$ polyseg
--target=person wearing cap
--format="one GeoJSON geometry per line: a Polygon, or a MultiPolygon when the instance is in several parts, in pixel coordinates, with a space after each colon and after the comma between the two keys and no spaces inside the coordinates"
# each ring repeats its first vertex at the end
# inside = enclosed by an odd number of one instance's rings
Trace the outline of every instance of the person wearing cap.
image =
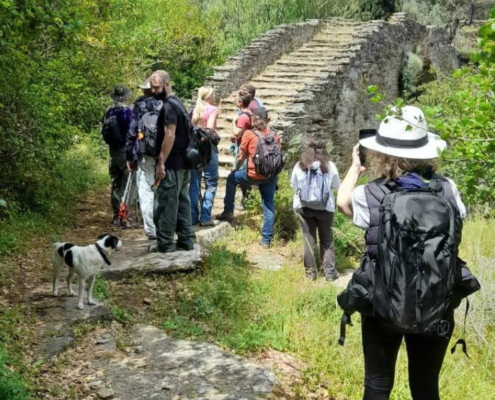
{"type": "Polygon", "coordinates": [[[143,95],[136,100],[133,107],[131,123],[127,134],[126,145],[126,158],[128,171],[136,170],[136,181],[140,207],[143,219],[143,224],[146,236],[150,240],[156,240],[156,230],[153,219],[153,210],[154,194],[152,188],[154,182],[155,164],[154,154],[147,154],[146,146],[143,146],[144,141],[143,130],[143,118],[148,112],[157,115],[163,104],[162,100],[155,99],[152,95],[150,82],[147,78],[139,87],[143,91],[143,95]]]}
{"type": "MultiPolygon", "coordinates": [[[[232,222],[233,218],[235,195],[237,186],[257,185],[261,194],[263,211],[263,216],[262,237],[260,243],[263,247],[270,247],[273,237],[273,230],[275,219],[275,210],[274,197],[277,185],[277,176],[269,180],[256,172],[255,165],[253,160],[256,155],[258,143],[258,136],[252,131],[256,129],[260,135],[268,135],[273,131],[268,127],[269,119],[267,110],[263,107],[259,107],[253,113],[251,117],[252,129],[246,130],[242,135],[239,154],[237,161],[238,169],[247,160],[247,169],[241,170],[235,170],[231,172],[227,179],[227,183],[226,194],[224,200],[224,210],[216,219],[232,222]]],[[[280,144],[281,140],[278,134],[274,133],[275,141],[280,144]]]]}
{"type": "MultiPolygon", "coordinates": [[[[354,225],[366,230],[366,258],[377,259],[372,250],[378,244],[377,227],[376,223],[379,219],[380,204],[372,200],[370,196],[372,182],[366,185],[357,185],[358,179],[367,168],[376,179],[393,181],[398,189],[416,189],[428,186],[428,180],[432,179],[437,165],[435,160],[446,145],[444,141],[429,131],[425,117],[421,109],[413,106],[406,106],[399,110],[393,109],[393,115],[387,117],[381,122],[376,136],[368,137],[358,142],[366,149],[366,165],[362,165],[360,159],[359,144],[353,148],[351,166],[338,191],[337,200],[338,209],[353,220],[354,225]]],[[[439,375],[449,341],[445,337],[401,332],[391,328],[378,317],[372,316],[362,316],[362,334],[365,369],[364,400],[388,400],[394,384],[395,364],[402,340],[405,340],[408,355],[410,388],[413,400],[440,400],[438,383],[439,375]]],[[[453,180],[447,179],[460,216],[464,219],[466,210],[453,180]]],[[[453,330],[454,323],[453,316],[449,322],[450,329],[447,335],[449,340],[453,330]]]]}
{"type": "Polygon", "coordinates": [[[109,174],[111,178],[111,203],[113,214],[112,224],[120,226],[121,222],[118,214],[128,177],[128,172],[126,164],[125,150],[126,146],[126,137],[131,121],[132,110],[127,103],[133,91],[122,85],[118,85],[114,89],[110,96],[113,102],[106,111],[103,117],[103,121],[107,121],[110,117],[115,116],[118,122],[118,135],[109,146],[110,159],[109,164],[109,174]]]}

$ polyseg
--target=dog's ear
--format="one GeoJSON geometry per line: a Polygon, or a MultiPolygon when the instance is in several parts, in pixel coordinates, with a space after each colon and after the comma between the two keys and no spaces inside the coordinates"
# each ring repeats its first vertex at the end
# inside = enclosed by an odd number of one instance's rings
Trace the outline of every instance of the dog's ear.
{"type": "Polygon", "coordinates": [[[105,247],[114,249],[114,251],[117,247],[119,242],[119,238],[115,236],[111,235],[109,235],[105,241],[105,247]]]}
{"type": "Polygon", "coordinates": [[[109,236],[109,234],[105,234],[107,233],[103,234],[102,234],[98,236],[98,240],[105,238],[107,236],[109,236]]]}

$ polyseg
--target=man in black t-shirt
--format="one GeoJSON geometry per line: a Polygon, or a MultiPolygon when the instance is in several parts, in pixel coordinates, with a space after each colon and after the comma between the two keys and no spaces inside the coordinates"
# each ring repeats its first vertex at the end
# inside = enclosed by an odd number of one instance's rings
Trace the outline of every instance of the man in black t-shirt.
{"type": "Polygon", "coordinates": [[[190,172],[186,167],[186,149],[189,143],[188,122],[180,111],[179,107],[184,107],[180,100],[173,95],[169,75],[164,71],[155,71],[150,78],[151,89],[154,96],[164,102],[157,122],[157,151],[156,180],[159,181],[154,200],[154,221],[156,228],[157,243],[149,246],[149,251],[172,252],[178,249],[191,251],[194,247],[195,235],[192,227],[191,216],[191,210],[189,194],[190,172]],[[178,235],[177,243],[174,242],[174,232],[178,235]]]}

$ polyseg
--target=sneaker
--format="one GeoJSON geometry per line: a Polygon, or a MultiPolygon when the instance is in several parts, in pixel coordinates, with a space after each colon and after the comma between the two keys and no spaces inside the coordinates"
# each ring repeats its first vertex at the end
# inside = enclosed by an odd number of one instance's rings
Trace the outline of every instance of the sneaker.
{"type": "Polygon", "coordinates": [[[212,220],[208,220],[210,221],[200,221],[199,224],[201,227],[213,227],[215,226],[215,222],[212,220]]]}
{"type": "Polygon", "coordinates": [[[335,273],[329,276],[325,277],[325,280],[328,281],[334,281],[338,279],[340,275],[338,272],[335,272],[335,273]]]}
{"type": "Polygon", "coordinates": [[[225,212],[225,211],[215,217],[221,221],[233,222],[234,220],[234,216],[233,212],[225,212]]]}
{"type": "Polygon", "coordinates": [[[261,246],[266,249],[269,249],[271,247],[271,243],[267,243],[262,241],[259,242],[260,246],[261,246]]]}
{"type": "Polygon", "coordinates": [[[306,274],[305,274],[307,278],[313,281],[316,281],[317,279],[317,272],[313,270],[309,271],[306,271],[306,274]]]}

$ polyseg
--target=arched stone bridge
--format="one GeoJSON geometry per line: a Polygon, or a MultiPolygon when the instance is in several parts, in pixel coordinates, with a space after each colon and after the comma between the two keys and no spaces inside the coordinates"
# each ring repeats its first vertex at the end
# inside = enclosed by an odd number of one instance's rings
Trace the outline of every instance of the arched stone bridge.
{"type": "Polygon", "coordinates": [[[332,158],[337,159],[348,154],[348,150],[357,140],[358,130],[367,127],[376,127],[375,115],[382,106],[370,104],[366,90],[369,85],[376,85],[392,99],[399,95],[400,75],[409,52],[414,51],[420,46],[422,54],[426,56],[436,68],[449,72],[458,67],[457,52],[449,42],[447,32],[440,28],[423,26],[411,20],[403,13],[397,13],[388,21],[357,22],[340,19],[317,20],[278,26],[252,41],[250,45],[228,59],[225,65],[214,68],[215,74],[205,83],[216,88],[220,111],[218,130],[223,139],[220,145],[221,176],[225,176],[230,168],[233,156],[227,152],[232,134],[232,120],[236,110],[235,97],[242,84],[251,83],[257,88],[257,96],[263,100],[271,116],[271,126],[278,130],[286,142],[297,133],[302,133],[303,138],[319,136],[330,140],[334,147],[332,158]]]}

